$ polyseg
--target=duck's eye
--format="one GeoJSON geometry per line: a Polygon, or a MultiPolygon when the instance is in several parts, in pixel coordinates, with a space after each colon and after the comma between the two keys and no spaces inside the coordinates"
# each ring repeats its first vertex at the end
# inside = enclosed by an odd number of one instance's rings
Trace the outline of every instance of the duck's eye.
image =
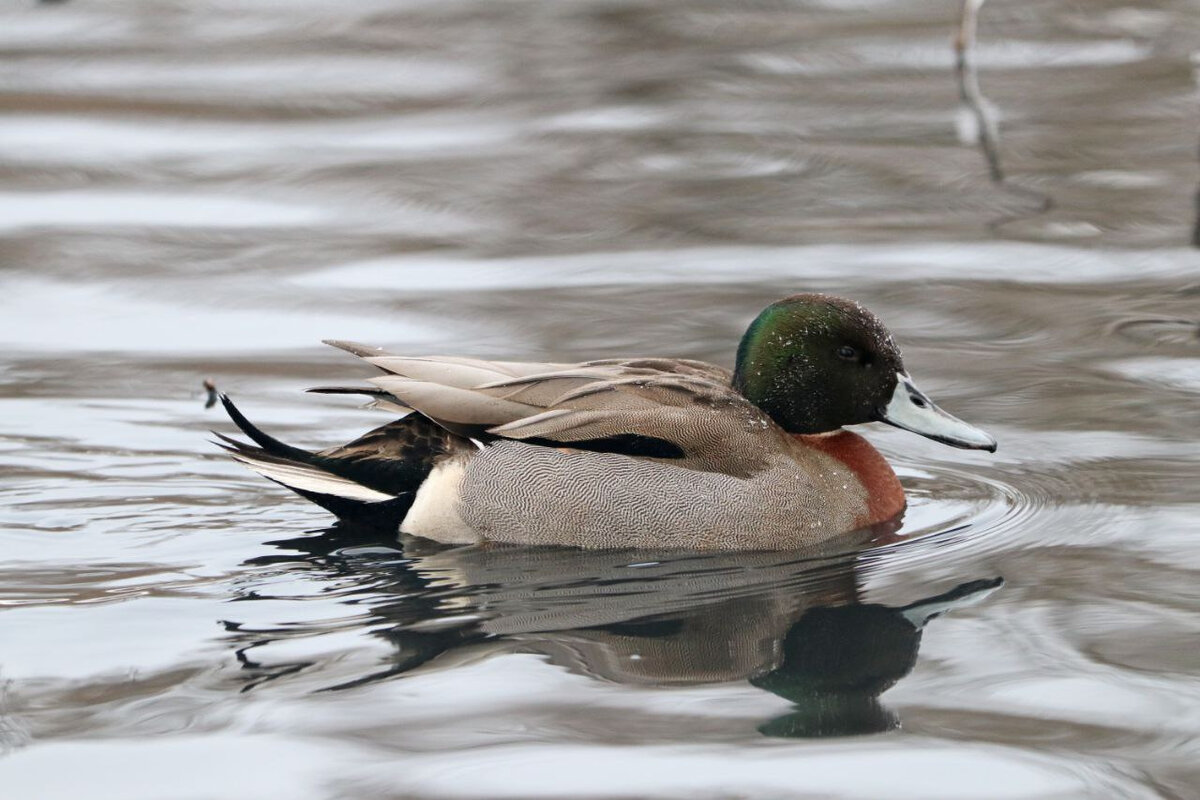
{"type": "Polygon", "coordinates": [[[842,345],[837,349],[836,353],[839,358],[849,361],[853,361],[858,359],[859,353],[857,349],[849,345],[842,345]]]}

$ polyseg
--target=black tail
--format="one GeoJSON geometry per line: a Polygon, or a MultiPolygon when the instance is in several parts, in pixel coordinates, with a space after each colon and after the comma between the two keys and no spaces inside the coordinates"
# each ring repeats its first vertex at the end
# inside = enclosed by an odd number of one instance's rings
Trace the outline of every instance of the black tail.
{"type": "MultiPolygon", "coordinates": [[[[219,445],[247,467],[322,507],[342,519],[360,524],[398,526],[411,505],[417,488],[428,470],[415,465],[382,458],[370,458],[371,453],[349,445],[336,451],[311,452],[288,445],[265,433],[246,418],[226,395],[219,397],[231,419],[256,445],[248,444],[218,433],[219,445]]],[[[385,426],[358,440],[379,439],[390,426],[385,426]]]]}

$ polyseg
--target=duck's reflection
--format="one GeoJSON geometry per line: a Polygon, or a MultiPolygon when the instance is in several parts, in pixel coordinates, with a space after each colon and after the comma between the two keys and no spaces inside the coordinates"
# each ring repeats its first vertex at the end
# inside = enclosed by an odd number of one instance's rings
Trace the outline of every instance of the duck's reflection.
{"type": "Polygon", "coordinates": [[[776,736],[835,736],[886,731],[899,725],[899,719],[878,701],[879,695],[909,673],[915,664],[924,626],[931,619],[955,607],[978,601],[1004,583],[1000,578],[962,583],[950,591],[898,608],[873,603],[808,608],[788,629],[780,644],[779,665],[759,676],[750,678],[751,683],[792,701],[796,709],[759,727],[764,734],[776,736]]]}
{"type": "MultiPolygon", "coordinates": [[[[786,553],[684,554],[676,552],[603,551],[497,546],[438,548],[413,540],[403,550],[371,544],[343,528],[321,536],[280,543],[303,549],[343,580],[351,574],[370,587],[372,628],[395,646],[395,656],[378,669],[326,689],[343,689],[453,662],[452,652],[465,649],[539,653],[567,669],[622,684],[677,686],[745,680],[794,703],[792,712],[759,726],[767,736],[835,736],[885,731],[899,723],[877,697],[913,669],[925,623],[942,612],[978,600],[1001,585],[999,578],[966,582],[949,591],[899,607],[861,602],[856,554],[786,553]],[[381,632],[380,617],[390,624],[381,632]]],[[[295,664],[270,672],[253,660],[252,649],[270,639],[269,632],[254,633],[232,623],[240,660],[252,677],[247,686],[305,668],[295,664]]]]}

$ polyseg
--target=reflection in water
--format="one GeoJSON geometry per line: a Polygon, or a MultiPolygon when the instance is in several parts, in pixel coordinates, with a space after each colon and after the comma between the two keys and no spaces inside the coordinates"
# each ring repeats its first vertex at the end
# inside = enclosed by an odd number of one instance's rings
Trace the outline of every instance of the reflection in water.
{"type": "MultiPolygon", "coordinates": [[[[1192,232],[1192,238],[1191,242],[1194,247],[1200,248],[1200,185],[1196,186],[1194,203],[1195,207],[1195,214],[1192,232]]],[[[1200,50],[1192,55],[1193,79],[1194,83],[1200,88],[1200,50]]],[[[1197,146],[1196,151],[1198,158],[1200,158],[1200,146],[1197,146]]]]}
{"type": "MultiPolygon", "coordinates": [[[[438,659],[458,650],[537,653],[571,671],[626,685],[682,686],[744,680],[795,703],[793,711],[758,728],[768,736],[801,737],[836,736],[886,731],[900,724],[894,714],[878,702],[878,696],[913,669],[925,623],[950,609],[976,601],[1003,584],[1001,578],[971,581],[945,592],[899,607],[862,602],[855,552],[816,552],[702,554],[673,551],[603,551],[487,545],[445,548],[409,538],[403,551],[382,543],[370,532],[344,527],[331,529],[322,536],[275,543],[306,551],[308,556],[272,556],[259,563],[301,560],[322,565],[340,583],[351,577],[360,589],[347,602],[366,604],[372,612],[359,623],[392,644],[394,653],[384,666],[324,689],[341,690],[373,683],[420,669],[438,669],[438,659]]],[[[304,670],[315,662],[263,665],[254,659],[253,649],[271,643],[283,629],[253,630],[228,621],[246,677],[242,691],[304,670]]],[[[256,593],[238,599],[261,599],[256,593]]]]}
{"type": "Polygon", "coordinates": [[[971,122],[960,124],[960,139],[977,141],[983,154],[988,167],[990,179],[996,184],[1005,180],[998,152],[999,135],[995,109],[982,93],[979,84],[977,70],[973,55],[977,39],[978,15],[985,0],[963,0],[959,28],[955,39],[956,75],[961,102],[971,122]]]}
{"type": "Polygon", "coordinates": [[[983,93],[980,87],[977,66],[975,59],[979,13],[986,0],[962,0],[958,30],[954,40],[956,80],[959,92],[958,136],[963,143],[978,145],[988,169],[989,178],[993,184],[1004,187],[1011,195],[1032,200],[1032,206],[1014,213],[1006,212],[990,220],[987,226],[995,233],[1000,233],[1005,225],[1046,214],[1054,208],[1054,200],[1050,195],[1014,183],[1008,179],[1002,166],[999,149],[1000,137],[998,114],[996,107],[983,93]]]}
{"type": "Polygon", "coordinates": [[[810,607],[788,630],[780,644],[782,660],[778,667],[750,682],[796,703],[796,710],[762,725],[760,729],[766,735],[792,737],[832,736],[881,732],[899,726],[898,718],[878,702],[878,696],[910,672],[915,664],[924,625],[933,618],[957,606],[973,603],[1003,584],[1002,578],[966,582],[947,592],[899,608],[876,604],[810,607]]]}
{"type": "MultiPolygon", "coordinates": [[[[1200,185],[1198,185],[1195,194],[1195,217],[1192,234],[1192,245],[1200,249],[1200,185]]],[[[1200,155],[1200,147],[1197,148],[1198,155],[1200,155]]],[[[1199,64],[1196,71],[1200,72],[1200,66],[1199,64]]]]}

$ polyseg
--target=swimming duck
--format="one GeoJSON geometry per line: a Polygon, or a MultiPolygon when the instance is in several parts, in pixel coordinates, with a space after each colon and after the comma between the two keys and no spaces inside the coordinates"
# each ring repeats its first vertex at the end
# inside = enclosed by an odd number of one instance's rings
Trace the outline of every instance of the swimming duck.
{"type": "Polygon", "coordinates": [[[940,409],[912,383],[892,335],[872,313],[853,301],[822,294],[797,294],[769,305],[750,325],[739,344],[734,372],[700,361],[666,358],[609,359],[575,364],[492,361],[458,357],[406,357],[350,342],[328,341],[382,371],[364,387],[323,387],[309,391],[370,396],[375,406],[400,417],[347,444],[315,452],[286,445],[252,425],[225,395],[221,399],[230,416],[254,445],[217,434],[236,460],[348,520],[384,521],[403,532],[451,544],[487,541],[589,548],[642,547],[739,550],[793,549],[897,518],[905,508],[905,494],[890,464],[864,438],[842,426],[881,421],[956,447],[995,451],[994,438],[940,409]]]}

